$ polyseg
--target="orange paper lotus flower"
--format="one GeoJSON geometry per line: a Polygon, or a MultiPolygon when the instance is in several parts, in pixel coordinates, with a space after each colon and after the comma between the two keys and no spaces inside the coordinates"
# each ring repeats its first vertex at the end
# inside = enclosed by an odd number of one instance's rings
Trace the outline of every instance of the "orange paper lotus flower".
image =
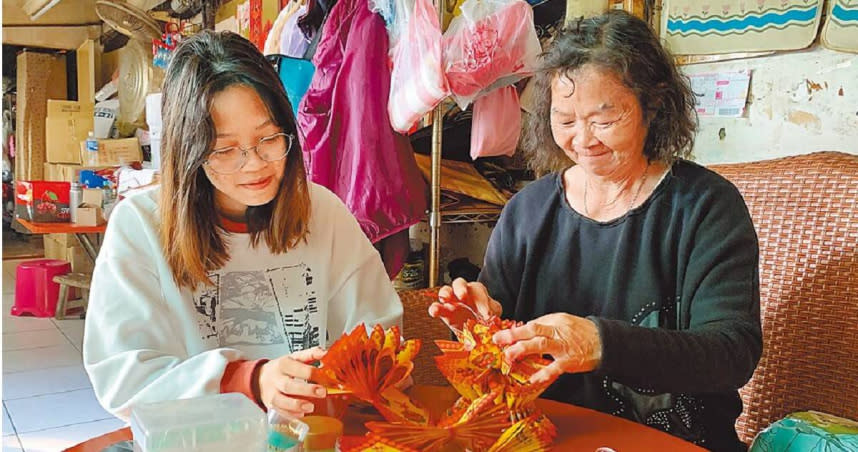
{"type": "Polygon", "coordinates": [[[547,417],[540,415],[535,415],[519,421],[504,431],[503,435],[496,442],[487,452],[538,452],[549,450],[553,441],[556,436],[556,428],[547,417]]]}
{"type": "Polygon", "coordinates": [[[435,341],[443,354],[434,358],[440,371],[456,390],[466,399],[473,400],[499,387],[504,400],[513,413],[518,413],[536,400],[554,380],[536,385],[529,383],[530,377],[540,369],[548,365],[552,361],[536,356],[526,357],[510,364],[505,358],[502,348],[492,342],[492,336],[498,331],[516,326],[514,322],[493,317],[482,321],[469,320],[465,323],[458,342],[448,341],[435,341]]]}
{"type": "Polygon", "coordinates": [[[404,447],[431,452],[438,452],[444,450],[485,450],[493,445],[510,425],[508,409],[503,405],[495,403],[498,393],[489,393],[472,403],[455,419],[445,419],[436,425],[432,425],[397,422],[369,422],[365,425],[371,432],[404,447]]]}
{"type": "Polygon", "coordinates": [[[361,324],[350,333],[344,335],[336,341],[321,360],[322,365],[319,370],[317,380],[327,387],[351,393],[355,397],[372,404],[387,418],[412,422],[428,422],[428,413],[405,396],[396,386],[404,381],[410,374],[414,368],[413,360],[420,348],[420,341],[415,339],[402,342],[399,329],[395,326],[385,331],[381,325],[375,325],[368,336],[365,325],[361,324]]]}
{"type": "Polygon", "coordinates": [[[370,433],[366,437],[365,441],[350,450],[353,452],[420,452],[416,449],[410,448],[397,443],[389,439],[370,433]]]}
{"type": "Polygon", "coordinates": [[[442,452],[461,450],[501,452],[537,452],[549,449],[556,432],[550,421],[539,413],[534,402],[551,383],[531,384],[529,379],[535,372],[549,364],[549,360],[533,356],[510,363],[504,358],[503,349],[491,340],[495,332],[515,326],[514,322],[494,318],[466,322],[457,341],[436,341],[443,355],[435,357],[437,367],[462,397],[439,419],[430,419],[427,411],[408,398],[395,386],[409,376],[413,368],[413,359],[421,344],[417,339],[400,343],[398,327],[385,331],[377,324],[368,336],[363,324],[337,341],[322,360],[320,382],[328,386],[351,392],[357,397],[374,405],[388,422],[367,422],[370,432],[365,443],[352,450],[385,452],[390,450],[442,452]]]}
{"type": "Polygon", "coordinates": [[[319,382],[329,387],[337,388],[352,392],[357,397],[366,401],[372,401],[386,390],[400,383],[408,377],[414,368],[413,360],[420,348],[420,340],[401,341],[399,328],[395,326],[385,331],[382,326],[376,325],[368,336],[365,325],[361,324],[350,333],[345,334],[333,344],[321,361],[322,366],[319,370],[319,382]]]}

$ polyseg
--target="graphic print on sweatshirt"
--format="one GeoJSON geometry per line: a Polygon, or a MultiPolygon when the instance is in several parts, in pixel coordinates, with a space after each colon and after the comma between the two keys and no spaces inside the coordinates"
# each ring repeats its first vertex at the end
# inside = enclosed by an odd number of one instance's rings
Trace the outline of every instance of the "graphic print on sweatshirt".
{"type": "Polygon", "coordinates": [[[195,293],[194,300],[201,337],[206,342],[212,341],[223,347],[247,345],[271,345],[287,343],[290,351],[303,350],[320,344],[320,327],[321,321],[311,269],[302,264],[255,271],[214,272],[209,275],[214,285],[205,287],[195,293]]]}

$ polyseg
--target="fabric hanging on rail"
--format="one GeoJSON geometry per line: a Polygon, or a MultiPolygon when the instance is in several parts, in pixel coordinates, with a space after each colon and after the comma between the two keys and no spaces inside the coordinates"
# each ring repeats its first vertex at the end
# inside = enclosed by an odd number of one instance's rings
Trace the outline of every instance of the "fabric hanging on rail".
{"type": "Polygon", "coordinates": [[[289,2],[279,13],[267,35],[263,50],[264,55],[280,54],[280,41],[283,30],[289,19],[292,16],[297,12],[299,6],[297,2],[289,2]]]}
{"type": "Polygon", "coordinates": [[[298,26],[299,18],[306,13],[308,8],[306,4],[301,4],[295,14],[287,19],[281,34],[280,43],[280,53],[287,56],[297,58],[302,58],[306,52],[316,32],[308,38],[298,26]]]}
{"type": "MultiPolygon", "coordinates": [[[[365,234],[375,243],[405,229],[421,220],[426,209],[425,183],[416,164],[409,139],[392,131],[387,110],[387,100],[390,88],[390,74],[388,66],[388,39],[383,18],[369,10],[367,0],[339,0],[330,12],[313,59],[317,71],[299,108],[298,123],[303,135],[304,160],[311,180],[330,189],[340,197],[358,220],[365,234]]],[[[408,251],[406,242],[400,241],[405,251],[386,246],[380,247],[389,274],[393,277],[399,270],[408,251]]]]}

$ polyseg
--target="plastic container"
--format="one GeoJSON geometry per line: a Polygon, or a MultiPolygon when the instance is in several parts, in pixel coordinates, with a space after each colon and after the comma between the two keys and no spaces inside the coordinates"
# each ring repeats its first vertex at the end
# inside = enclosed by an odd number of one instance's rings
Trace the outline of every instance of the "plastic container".
{"type": "Polygon", "coordinates": [[[268,452],[300,452],[302,449],[302,444],[309,430],[309,425],[298,419],[286,419],[278,415],[276,411],[272,409],[268,413],[268,426],[269,430],[268,437],[268,452]]]}
{"type": "Polygon", "coordinates": [[[268,428],[265,414],[244,395],[237,393],[226,393],[195,398],[136,405],[132,410],[131,421],[135,452],[177,452],[182,451],[231,452],[235,451],[266,452],[268,428]]]}
{"type": "Polygon", "coordinates": [[[303,442],[303,451],[308,452],[337,452],[340,450],[339,441],[343,434],[343,423],[339,420],[335,418],[326,416],[307,416],[303,418],[303,422],[309,426],[309,430],[303,442]]]}
{"type": "Polygon", "coordinates": [[[59,289],[59,284],[53,282],[53,277],[71,272],[71,263],[61,260],[45,259],[21,262],[16,268],[15,289],[15,300],[11,310],[11,314],[17,316],[28,314],[39,317],[53,317],[56,311],[59,289]]]}
{"type": "Polygon", "coordinates": [[[86,156],[86,166],[98,166],[99,164],[98,154],[99,146],[98,139],[94,137],[94,132],[89,132],[88,136],[85,142],[86,156]]]}
{"type": "Polygon", "coordinates": [[[105,183],[104,187],[102,187],[103,193],[103,215],[105,220],[109,220],[109,217],[117,201],[115,191],[110,185],[109,183],[105,183]]]}

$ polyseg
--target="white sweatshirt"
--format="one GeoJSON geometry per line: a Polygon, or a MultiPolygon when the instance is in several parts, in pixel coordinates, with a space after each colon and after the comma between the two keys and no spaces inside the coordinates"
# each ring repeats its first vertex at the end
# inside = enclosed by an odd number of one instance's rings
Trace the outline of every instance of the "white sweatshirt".
{"type": "Polygon", "coordinates": [[[231,258],[224,267],[210,274],[215,286],[201,285],[194,290],[177,288],[159,244],[158,188],[147,190],[121,201],[112,213],[103,244],[94,271],[85,328],[83,359],[97,398],[107,411],[127,420],[135,403],[185,398],[217,393],[228,362],[276,357],[316,345],[328,345],[360,323],[389,326],[401,324],[402,307],[379,256],[343,203],[326,188],[310,183],[311,208],[308,240],[281,255],[272,255],[263,239],[255,250],[249,244],[249,234],[229,233],[226,239],[231,258]]]}

